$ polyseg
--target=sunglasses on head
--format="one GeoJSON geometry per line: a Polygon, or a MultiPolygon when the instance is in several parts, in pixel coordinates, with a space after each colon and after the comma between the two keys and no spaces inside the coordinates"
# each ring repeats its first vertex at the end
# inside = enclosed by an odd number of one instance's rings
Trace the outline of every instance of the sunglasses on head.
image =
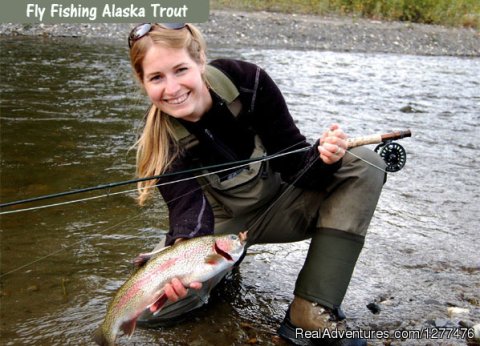
{"type": "MultiPolygon", "coordinates": [[[[128,38],[128,43],[130,49],[135,42],[143,37],[149,33],[153,29],[154,24],[150,23],[144,23],[138,25],[132,29],[128,38]]],[[[186,27],[190,32],[190,29],[186,23],[162,23],[157,25],[164,29],[173,30],[178,30],[182,29],[186,27]]]]}

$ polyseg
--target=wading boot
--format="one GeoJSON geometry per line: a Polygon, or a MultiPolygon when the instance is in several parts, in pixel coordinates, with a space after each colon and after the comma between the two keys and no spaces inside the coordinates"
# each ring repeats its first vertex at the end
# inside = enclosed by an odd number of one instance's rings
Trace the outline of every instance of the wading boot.
{"type": "Polygon", "coordinates": [[[353,339],[341,338],[341,332],[346,330],[346,323],[345,316],[339,308],[334,310],[321,306],[320,304],[311,302],[296,296],[288,309],[285,317],[278,330],[278,334],[283,338],[295,345],[304,346],[318,346],[322,345],[339,346],[367,346],[366,340],[362,339],[353,339]]]}

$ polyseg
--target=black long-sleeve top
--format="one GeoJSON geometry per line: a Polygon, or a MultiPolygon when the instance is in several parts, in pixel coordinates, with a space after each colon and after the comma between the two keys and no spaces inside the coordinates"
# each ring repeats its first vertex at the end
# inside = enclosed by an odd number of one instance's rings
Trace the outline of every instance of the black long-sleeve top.
{"type": "MultiPolygon", "coordinates": [[[[229,77],[239,90],[242,109],[239,115],[235,117],[221,98],[211,90],[213,104],[210,110],[197,122],[180,121],[185,128],[199,140],[199,144],[192,149],[185,151],[175,159],[168,172],[181,171],[198,166],[199,161],[203,166],[248,159],[254,150],[254,136],[259,135],[268,155],[310,146],[293,121],[281,92],[266,72],[253,64],[237,60],[221,59],[210,62],[229,77]]],[[[212,210],[199,183],[194,179],[160,186],[159,189],[169,209],[170,230],[167,236],[166,245],[170,245],[178,238],[190,238],[202,235],[212,234],[214,230],[214,218],[212,210]]],[[[270,163],[273,170],[280,173],[283,180],[291,183],[307,165],[312,164],[308,171],[303,173],[299,179],[295,181],[295,186],[307,189],[322,189],[329,181],[332,175],[340,167],[340,162],[332,165],[325,164],[318,157],[317,142],[309,150],[274,159],[270,163]]],[[[160,184],[189,176],[188,173],[183,175],[160,179],[160,184]]]]}

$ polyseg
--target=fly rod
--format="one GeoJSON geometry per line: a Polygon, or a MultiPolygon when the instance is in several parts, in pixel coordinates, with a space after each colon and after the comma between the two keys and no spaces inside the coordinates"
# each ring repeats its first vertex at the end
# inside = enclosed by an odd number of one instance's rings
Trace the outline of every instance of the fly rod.
{"type": "MultiPolygon", "coordinates": [[[[246,164],[269,160],[283,156],[310,150],[311,147],[304,147],[302,148],[293,150],[289,152],[280,153],[254,158],[209,166],[199,167],[184,171],[170,172],[154,176],[104,184],[100,185],[68,191],[29,198],[21,200],[13,201],[0,204],[0,208],[12,206],[72,195],[100,190],[110,189],[149,180],[157,180],[163,178],[175,176],[183,174],[190,174],[212,169],[216,169],[230,166],[238,164],[246,164]]],[[[404,131],[397,131],[384,134],[359,137],[347,139],[348,149],[360,146],[371,144],[388,143],[394,140],[412,136],[409,129],[404,131]]]]}
{"type": "Polygon", "coordinates": [[[347,138],[347,143],[348,149],[356,147],[361,146],[372,144],[377,144],[389,142],[395,140],[401,139],[407,137],[411,137],[411,130],[405,130],[403,131],[396,131],[384,134],[371,135],[367,136],[352,138],[347,138]]]}

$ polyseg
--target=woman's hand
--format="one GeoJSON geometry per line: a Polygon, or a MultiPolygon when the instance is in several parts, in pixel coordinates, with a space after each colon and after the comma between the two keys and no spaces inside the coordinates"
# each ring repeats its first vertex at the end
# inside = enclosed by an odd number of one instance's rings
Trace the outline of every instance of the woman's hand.
{"type": "Polygon", "coordinates": [[[324,163],[328,164],[332,164],[340,160],[344,156],[347,149],[347,135],[340,128],[339,124],[332,124],[327,132],[326,130],[320,139],[320,144],[318,148],[320,157],[324,163]]]}
{"type": "MultiPolygon", "coordinates": [[[[168,299],[169,300],[174,302],[185,297],[188,292],[188,288],[185,287],[178,278],[173,278],[170,283],[167,283],[164,287],[164,292],[168,299]]],[[[202,289],[202,282],[192,282],[189,286],[189,288],[196,289],[202,289]]],[[[184,239],[182,238],[177,238],[174,243],[176,244],[184,239]]]]}
{"type": "MultiPolygon", "coordinates": [[[[185,287],[178,278],[173,278],[170,283],[167,283],[164,287],[164,292],[168,299],[169,300],[174,302],[185,297],[186,296],[188,292],[188,288],[185,287]]],[[[189,288],[196,289],[201,289],[203,283],[199,282],[194,282],[189,285],[189,288]]]]}

